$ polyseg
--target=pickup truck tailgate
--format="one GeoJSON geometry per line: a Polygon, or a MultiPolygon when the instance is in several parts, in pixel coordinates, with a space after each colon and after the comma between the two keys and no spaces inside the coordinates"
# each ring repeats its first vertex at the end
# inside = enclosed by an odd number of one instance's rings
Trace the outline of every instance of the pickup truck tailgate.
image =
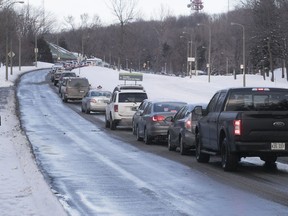
{"type": "Polygon", "coordinates": [[[288,111],[278,112],[268,112],[262,111],[264,112],[250,112],[242,113],[241,116],[242,120],[241,125],[241,141],[256,142],[288,142],[288,111]]]}

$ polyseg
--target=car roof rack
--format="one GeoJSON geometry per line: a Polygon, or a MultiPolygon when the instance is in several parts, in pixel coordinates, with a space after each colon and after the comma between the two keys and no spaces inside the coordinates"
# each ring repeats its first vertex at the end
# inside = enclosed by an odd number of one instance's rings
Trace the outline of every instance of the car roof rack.
{"type": "Polygon", "coordinates": [[[145,91],[143,86],[141,85],[119,85],[115,87],[113,92],[117,91],[128,90],[140,90],[145,91]]]}

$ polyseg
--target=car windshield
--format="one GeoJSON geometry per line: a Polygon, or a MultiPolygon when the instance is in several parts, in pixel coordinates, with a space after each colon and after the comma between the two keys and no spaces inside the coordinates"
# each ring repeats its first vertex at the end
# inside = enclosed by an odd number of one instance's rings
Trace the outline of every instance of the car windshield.
{"type": "Polygon", "coordinates": [[[226,107],[226,111],[288,111],[288,92],[250,92],[251,93],[243,92],[235,92],[230,94],[229,99],[227,102],[226,107]]]}
{"type": "Polygon", "coordinates": [[[181,102],[158,102],[160,103],[155,103],[153,106],[153,111],[156,112],[176,112],[180,110],[184,105],[186,105],[185,103],[181,102]]]}
{"type": "Polygon", "coordinates": [[[125,103],[134,102],[141,102],[145,99],[147,99],[147,95],[146,93],[142,93],[135,92],[131,93],[119,93],[119,102],[127,102],[125,103]]]}

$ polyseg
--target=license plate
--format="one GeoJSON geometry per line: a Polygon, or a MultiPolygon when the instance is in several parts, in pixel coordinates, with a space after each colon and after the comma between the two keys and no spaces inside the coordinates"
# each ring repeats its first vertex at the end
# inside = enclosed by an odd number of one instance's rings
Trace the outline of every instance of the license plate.
{"type": "Polygon", "coordinates": [[[271,150],[285,150],[285,143],[271,143],[271,150]]]}
{"type": "Polygon", "coordinates": [[[84,90],[80,90],[80,93],[84,93],[85,91],[84,90]]]}

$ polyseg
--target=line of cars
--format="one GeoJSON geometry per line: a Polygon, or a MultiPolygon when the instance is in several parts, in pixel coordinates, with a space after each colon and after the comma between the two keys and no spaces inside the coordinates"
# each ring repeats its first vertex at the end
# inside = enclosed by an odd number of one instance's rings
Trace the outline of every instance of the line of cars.
{"type": "Polygon", "coordinates": [[[220,91],[215,94],[208,103],[207,108],[205,104],[188,104],[182,101],[168,100],[150,100],[142,86],[118,86],[113,92],[110,100],[105,110],[105,126],[113,130],[119,125],[123,125],[124,122],[130,124],[133,133],[138,141],[143,141],[147,144],[151,144],[154,141],[167,141],[167,146],[169,151],[174,151],[178,148],[181,155],[188,154],[191,150],[195,150],[196,160],[201,163],[205,163],[209,162],[210,155],[217,155],[221,157],[221,163],[224,171],[234,171],[236,170],[241,157],[250,157],[257,156],[267,164],[274,164],[279,156],[288,156],[288,141],[287,137],[288,131],[288,96],[287,89],[255,88],[237,88],[220,91]],[[242,103],[237,102],[237,109],[235,103],[241,99],[242,103]],[[229,108],[233,103],[233,109],[229,108]],[[252,108],[251,104],[258,109],[252,108]],[[237,99],[234,98],[237,92],[237,99]],[[226,120],[221,120],[225,116],[226,120]]]}
{"type": "Polygon", "coordinates": [[[154,141],[168,142],[168,149],[171,151],[175,151],[178,147],[182,155],[187,154],[190,150],[195,148],[195,136],[194,132],[199,116],[193,113],[195,105],[186,103],[186,102],[174,100],[165,100],[161,99],[155,100],[150,100],[143,86],[139,85],[119,85],[114,90],[105,110],[105,127],[114,130],[119,126],[127,126],[132,127],[132,132],[136,137],[139,142],[143,140],[146,144],[150,144],[154,141]]]}
{"type": "Polygon", "coordinates": [[[111,97],[111,92],[107,91],[104,91],[100,89],[92,89],[87,78],[77,76],[76,73],[69,71],[71,70],[66,70],[61,67],[55,67],[55,70],[52,69],[50,73],[50,78],[54,85],[58,87],[58,92],[63,102],[68,102],[68,100],[81,100],[81,111],[88,114],[92,111],[97,112],[101,112],[105,111],[105,108],[111,97]]]}
{"type": "Polygon", "coordinates": [[[196,161],[203,163],[209,162],[210,155],[220,155],[222,167],[226,171],[234,171],[237,167],[241,157],[250,157],[257,156],[267,164],[274,164],[279,156],[288,156],[288,96],[287,89],[257,88],[237,88],[219,91],[212,97],[207,106],[188,104],[182,101],[168,100],[150,100],[142,85],[119,85],[111,92],[98,89],[91,89],[87,79],[78,77],[64,77],[58,84],[61,98],[65,102],[69,100],[82,100],[81,111],[88,114],[95,111],[105,113],[105,127],[114,130],[119,126],[129,126],[138,141],[144,141],[147,145],[155,141],[166,141],[169,152],[179,149],[181,155],[185,155],[195,149],[196,161]]]}

